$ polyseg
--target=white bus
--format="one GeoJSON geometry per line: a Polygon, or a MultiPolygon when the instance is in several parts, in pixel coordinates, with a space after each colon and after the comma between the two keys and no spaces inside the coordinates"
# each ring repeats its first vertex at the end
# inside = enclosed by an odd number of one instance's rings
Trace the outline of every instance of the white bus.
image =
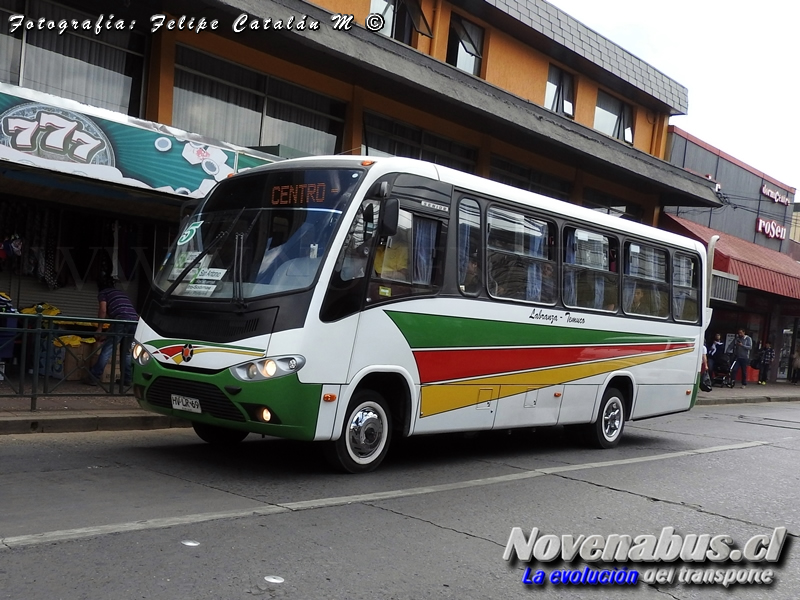
{"type": "Polygon", "coordinates": [[[395,157],[314,157],[277,163],[232,176],[218,185],[190,217],[156,275],[137,330],[134,351],[134,395],[145,409],[190,420],[201,439],[213,444],[236,444],[250,432],[293,439],[326,442],[326,454],[345,472],[367,472],[380,465],[394,436],[559,425],[574,426],[600,448],[618,444],[625,422],[689,410],[696,400],[703,331],[708,322],[705,250],[698,241],[425,162],[395,157]]]}

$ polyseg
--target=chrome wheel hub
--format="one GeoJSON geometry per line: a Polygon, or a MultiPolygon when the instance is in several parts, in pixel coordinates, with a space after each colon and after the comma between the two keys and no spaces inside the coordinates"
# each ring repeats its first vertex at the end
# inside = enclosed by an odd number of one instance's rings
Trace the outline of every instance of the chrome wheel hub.
{"type": "Polygon", "coordinates": [[[622,423],[622,408],[619,400],[613,397],[606,405],[604,412],[602,425],[605,438],[610,441],[616,438],[619,434],[622,423]]]}
{"type": "Polygon", "coordinates": [[[363,459],[369,457],[381,448],[384,437],[384,424],[380,414],[370,406],[363,406],[353,414],[348,430],[348,446],[356,459],[363,459]]]}

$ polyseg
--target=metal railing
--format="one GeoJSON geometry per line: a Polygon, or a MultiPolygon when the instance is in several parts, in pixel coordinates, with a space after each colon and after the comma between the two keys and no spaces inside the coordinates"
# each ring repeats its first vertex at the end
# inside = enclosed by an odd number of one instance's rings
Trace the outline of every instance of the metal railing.
{"type": "Polygon", "coordinates": [[[58,315],[43,315],[39,306],[36,314],[0,313],[0,394],[0,398],[17,397],[30,397],[30,410],[37,410],[37,398],[47,396],[123,396],[133,394],[130,382],[123,381],[124,369],[120,368],[119,380],[115,377],[121,362],[120,344],[127,337],[129,343],[133,341],[131,335],[117,330],[118,326],[132,323],[127,321],[58,315]],[[110,381],[95,378],[89,371],[101,353],[105,341],[112,344],[111,353],[106,368],[110,365],[110,381]],[[104,333],[96,334],[98,324],[104,324],[104,333]],[[95,338],[96,342],[92,344],[77,340],[95,338]],[[82,385],[78,387],[81,382],[92,382],[92,386],[82,385]]]}

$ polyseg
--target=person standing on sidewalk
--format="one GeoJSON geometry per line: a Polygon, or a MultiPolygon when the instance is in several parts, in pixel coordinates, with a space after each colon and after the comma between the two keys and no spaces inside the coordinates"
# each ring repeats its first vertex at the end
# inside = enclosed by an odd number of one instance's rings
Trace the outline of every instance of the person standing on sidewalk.
{"type": "Polygon", "coordinates": [[[744,329],[739,329],[736,337],[734,340],[734,354],[735,364],[731,379],[735,383],[737,372],[741,372],[741,384],[742,388],[747,387],[747,369],[749,365],[750,355],[752,347],[752,339],[746,335],[744,329]]]}
{"type": "Polygon", "coordinates": [[[800,348],[796,347],[792,355],[792,368],[791,383],[794,385],[798,385],[798,381],[800,378],[800,348]]]}
{"type": "Polygon", "coordinates": [[[775,356],[775,351],[772,347],[770,342],[766,341],[760,355],[759,382],[760,385],[766,385],[768,378],[771,364],[775,356]]]}
{"type": "Polygon", "coordinates": [[[715,369],[716,360],[721,357],[724,352],[724,345],[721,339],[721,334],[716,333],[713,341],[708,348],[708,367],[710,374],[713,380],[715,369]]]}
{"type": "MultiPolygon", "coordinates": [[[[97,361],[89,370],[90,376],[83,381],[90,385],[94,385],[101,380],[105,368],[112,353],[115,343],[120,343],[120,358],[123,386],[131,386],[132,374],[132,367],[130,357],[132,339],[135,333],[138,315],[129,298],[124,292],[115,288],[113,279],[109,276],[102,276],[98,281],[98,319],[113,319],[134,321],[130,323],[116,323],[111,326],[112,335],[106,336],[97,361]]],[[[98,323],[97,331],[98,335],[103,332],[102,324],[98,323]]]]}

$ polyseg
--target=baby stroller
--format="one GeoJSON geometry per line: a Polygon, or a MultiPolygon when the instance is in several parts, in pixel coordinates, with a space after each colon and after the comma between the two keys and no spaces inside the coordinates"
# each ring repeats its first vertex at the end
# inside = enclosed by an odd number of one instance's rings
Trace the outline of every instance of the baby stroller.
{"type": "Polygon", "coordinates": [[[714,371],[712,379],[712,385],[722,387],[733,388],[735,384],[733,370],[735,362],[731,354],[723,354],[716,358],[714,365],[714,371]]]}

